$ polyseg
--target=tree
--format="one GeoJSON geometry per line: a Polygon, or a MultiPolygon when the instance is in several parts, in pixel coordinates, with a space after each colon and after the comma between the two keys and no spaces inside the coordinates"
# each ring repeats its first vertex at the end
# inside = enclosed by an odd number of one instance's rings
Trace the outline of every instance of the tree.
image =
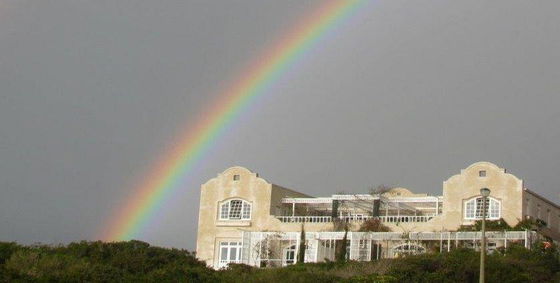
{"type": "MultiPolygon", "coordinates": [[[[510,226],[501,218],[502,219],[491,221],[493,220],[486,220],[486,224],[485,224],[487,232],[488,231],[507,231],[512,230],[512,227],[510,226]]],[[[482,220],[476,220],[473,225],[461,225],[459,229],[456,231],[480,231],[482,226],[482,220]]]]}
{"type": "Polygon", "coordinates": [[[524,219],[516,224],[513,228],[515,230],[525,230],[540,231],[543,227],[547,226],[540,221],[532,219],[524,219]]]}
{"type": "Polygon", "coordinates": [[[389,191],[393,188],[392,187],[387,185],[381,184],[382,185],[374,186],[370,187],[369,192],[372,195],[380,195],[389,191]]]}
{"type": "Polygon", "coordinates": [[[11,256],[12,254],[21,248],[20,246],[13,242],[0,242],[0,265],[4,264],[11,256]]]}
{"type": "Polygon", "coordinates": [[[372,218],[363,222],[360,226],[358,231],[361,232],[388,232],[391,230],[381,222],[380,219],[376,218],[372,218]]]}
{"type": "Polygon", "coordinates": [[[304,223],[302,223],[301,226],[300,241],[299,245],[297,258],[297,262],[302,263],[304,263],[305,259],[306,240],[304,227],[304,223]]]}
{"type": "Polygon", "coordinates": [[[335,229],[338,228],[337,230],[343,229],[344,233],[343,238],[340,244],[336,246],[335,255],[335,260],[338,262],[344,262],[346,261],[347,253],[347,248],[348,242],[347,237],[349,229],[349,225],[347,221],[338,219],[334,222],[335,226],[335,229]]]}

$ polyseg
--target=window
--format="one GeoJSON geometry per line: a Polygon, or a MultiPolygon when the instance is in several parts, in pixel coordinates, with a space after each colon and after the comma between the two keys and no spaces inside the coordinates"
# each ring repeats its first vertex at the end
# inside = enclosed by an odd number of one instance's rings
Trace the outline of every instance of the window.
{"type": "Polygon", "coordinates": [[[481,170],[480,172],[479,170],[479,177],[486,177],[486,171],[485,170],[481,170]]]}
{"type": "Polygon", "coordinates": [[[220,220],[249,220],[251,217],[251,204],[243,200],[235,199],[233,200],[229,200],[225,202],[220,205],[220,211],[219,215],[220,220]]]}
{"type": "Polygon", "coordinates": [[[397,246],[393,248],[393,256],[396,257],[425,253],[426,249],[422,246],[411,243],[405,243],[407,244],[402,244],[397,246]]]}
{"type": "Polygon", "coordinates": [[[368,259],[368,255],[370,254],[369,247],[370,241],[368,240],[360,239],[359,242],[358,259],[361,261],[367,261],[368,259]]]}
{"type": "Polygon", "coordinates": [[[235,181],[239,181],[240,179],[240,175],[233,175],[233,180],[235,181]]]}
{"type": "Polygon", "coordinates": [[[230,263],[240,263],[241,261],[242,242],[221,242],[220,245],[220,249],[219,266],[220,268],[225,267],[230,263]]]}
{"type": "Polygon", "coordinates": [[[284,253],[283,260],[283,266],[291,265],[295,263],[296,261],[295,254],[296,256],[296,246],[294,245],[287,247],[284,250],[283,255],[284,253]]]}
{"type": "Polygon", "coordinates": [[[551,226],[551,216],[550,218],[551,214],[550,209],[547,209],[547,228],[550,228],[551,226]]]}
{"type": "Polygon", "coordinates": [[[487,245],[488,254],[491,254],[496,251],[497,247],[497,246],[496,242],[488,242],[487,245]]]}
{"type": "Polygon", "coordinates": [[[530,216],[532,213],[531,199],[527,198],[526,200],[527,204],[527,216],[530,216]]]}
{"type": "MultiPolygon", "coordinates": [[[[470,200],[465,203],[465,219],[470,219],[474,220],[478,219],[482,219],[483,209],[483,197],[477,197],[470,200]]],[[[495,220],[499,219],[501,216],[500,214],[501,204],[498,200],[488,197],[487,199],[486,206],[487,215],[486,219],[495,220]]]]}

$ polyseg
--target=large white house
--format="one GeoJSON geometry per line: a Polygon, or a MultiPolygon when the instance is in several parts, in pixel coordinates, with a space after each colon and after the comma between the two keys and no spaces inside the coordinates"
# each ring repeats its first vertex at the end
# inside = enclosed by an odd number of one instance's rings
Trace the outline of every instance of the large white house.
{"type": "Polygon", "coordinates": [[[513,226],[525,219],[537,220],[542,226],[538,233],[528,230],[487,232],[489,250],[517,243],[529,247],[541,234],[556,241],[560,240],[560,206],[524,187],[523,181],[505,170],[489,162],[477,162],[443,182],[443,194],[439,196],[416,194],[405,188],[394,188],[378,194],[348,194],[325,197],[314,197],[269,183],[244,167],[231,167],[201,186],[197,247],[197,257],[216,269],[231,263],[243,263],[255,266],[281,266],[295,263],[300,245],[302,227],[305,232],[305,262],[334,260],[336,247],[342,244],[345,233],[343,227],[347,227],[347,255],[349,259],[366,261],[406,254],[431,251],[444,252],[459,246],[468,246],[476,248],[481,236],[480,232],[456,232],[461,225],[471,225],[482,217],[483,202],[480,193],[480,188],[489,188],[491,193],[487,203],[487,220],[502,220],[513,226]],[[379,219],[391,232],[358,232],[361,224],[371,219],[379,219]]]}

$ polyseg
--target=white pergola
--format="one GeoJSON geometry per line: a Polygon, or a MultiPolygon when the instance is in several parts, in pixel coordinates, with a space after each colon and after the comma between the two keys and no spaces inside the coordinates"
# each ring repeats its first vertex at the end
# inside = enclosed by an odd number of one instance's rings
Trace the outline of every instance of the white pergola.
{"type": "MultiPolygon", "coordinates": [[[[426,215],[426,213],[432,211],[427,215],[432,216],[440,214],[440,208],[444,198],[441,196],[392,197],[387,197],[382,195],[360,194],[335,194],[330,197],[306,198],[296,198],[286,197],[281,200],[281,204],[292,204],[291,212],[293,217],[300,216],[302,215],[295,215],[296,208],[296,204],[306,204],[311,206],[316,205],[326,205],[333,206],[335,201],[346,202],[355,206],[368,209],[370,205],[373,209],[373,202],[378,200],[384,205],[384,216],[401,216],[401,211],[406,211],[413,212],[413,216],[420,215],[426,215]],[[394,215],[389,213],[391,210],[395,211],[394,215]]],[[[285,218],[286,214],[281,216],[285,218]]],[[[313,217],[313,215],[308,216],[313,217]]]]}
{"type": "MultiPolygon", "coordinates": [[[[481,232],[443,232],[412,232],[408,233],[388,232],[348,232],[347,236],[348,244],[349,260],[368,261],[375,259],[393,257],[394,253],[390,251],[389,246],[396,247],[400,245],[421,246],[422,242],[429,241],[439,241],[441,253],[445,242],[448,252],[454,242],[457,248],[460,241],[470,241],[474,243],[481,239],[481,232]],[[383,246],[385,251],[381,252],[383,246]]],[[[261,266],[265,263],[272,266],[280,266],[285,263],[283,250],[287,247],[295,247],[295,254],[297,254],[300,246],[301,232],[250,232],[244,231],[242,238],[242,263],[254,266],[261,266]]],[[[344,232],[305,232],[306,245],[305,256],[305,262],[320,262],[326,259],[334,261],[336,245],[344,238],[344,232]]],[[[495,242],[502,241],[505,248],[509,241],[522,241],[527,249],[537,237],[537,233],[533,231],[492,231],[486,233],[487,240],[495,242]]]]}

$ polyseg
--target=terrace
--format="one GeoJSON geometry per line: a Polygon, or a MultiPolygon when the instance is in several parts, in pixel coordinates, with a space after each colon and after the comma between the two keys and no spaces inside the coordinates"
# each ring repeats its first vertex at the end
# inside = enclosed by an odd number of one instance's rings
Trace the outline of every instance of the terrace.
{"type": "Polygon", "coordinates": [[[284,223],[328,223],[336,220],[340,221],[355,222],[363,222],[374,218],[387,223],[402,223],[427,222],[436,216],[441,214],[442,208],[442,197],[430,196],[404,196],[390,197],[382,195],[356,194],[358,195],[333,195],[332,197],[312,198],[283,198],[277,214],[275,217],[284,223]]]}

